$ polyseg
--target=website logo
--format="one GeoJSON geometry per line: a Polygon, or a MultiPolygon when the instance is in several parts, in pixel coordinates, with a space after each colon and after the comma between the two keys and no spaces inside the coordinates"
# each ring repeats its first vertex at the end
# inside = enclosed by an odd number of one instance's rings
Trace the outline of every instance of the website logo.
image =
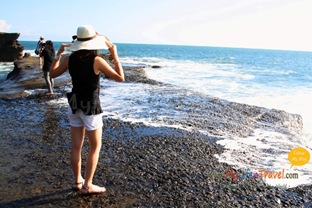
{"type": "Polygon", "coordinates": [[[306,149],[298,147],[291,150],[288,155],[288,159],[291,164],[291,169],[294,166],[302,166],[308,163],[310,159],[310,154],[306,149]]]}
{"type": "MultiPolygon", "coordinates": [[[[310,161],[310,154],[308,150],[304,148],[298,147],[296,147],[291,150],[288,154],[288,159],[291,165],[291,166],[288,171],[283,168],[283,169],[278,170],[262,169],[264,168],[254,170],[250,170],[249,168],[244,170],[242,169],[237,170],[233,169],[230,169],[226,170],[225,174],[226,178],[230,178],[232,182],[233,183],[239,186],[240,182],[244,180],[245,179],[265,179],[263,180],[270,179],[281,179],[281,182],[287,180],[292,180],[296,179],[298,180],[300,176],[298,172],[289,172],[290,169],[294,166],[302,166],[306,164],[310,161]]],[[[281,184],[283,185],[278,184],[277,186],[287,188],[287,184],[281,184]]]]}

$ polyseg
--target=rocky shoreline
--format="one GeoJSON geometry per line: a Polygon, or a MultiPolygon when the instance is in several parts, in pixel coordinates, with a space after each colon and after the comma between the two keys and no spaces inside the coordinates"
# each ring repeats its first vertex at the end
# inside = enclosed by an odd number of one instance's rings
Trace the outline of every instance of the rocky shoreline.
{"type": "MultiPolygon", "coordinates": [[[[175,100],[169,101],[177,108],[182,105],[186,106],[190,109],[187,115],[179,121],[184,127],[192,126],[194,130],[180,129],[172,127],[147,126],[143,123],[133,123],[106,116],[104,117],[103,138],[103,145],[98,168],[94,179],[95,183],[105,185],[108,191],[104,194],[93,196],[82,196],[78,193],[71,190],[73,183],[72,174],[69,161],[70,145],[70,134],[67,119],[64,113],[66,106],[61,106],[51,101],[64,97],[66,93],[62,87],[63,83],[56,87],[56,94],[53,98],[39,94],[28,95],[26,92],[31,82],[16,78],[13,83],[17,90],[13,93],[6,88],[9,84],[0,83],[1,93],[0,107],[1,111],[0,121],[2,125],[0,145],[2,149],[0,153],[1,162],[0,167],[1,176],[0,181],[0,207],[312,207],[312,186],[304,186],[288,189],[268,186],[258,179],[246,179],[239,181],[235,181],[227,174],[229,170],[234,171],[232,167],[224,163],[219,162],[215,155],[220,154],[224,151],[223,147],[215,143],[216,138],[224,133],[235,136],[247,136],[254,128],[264,125],[286,134],[300,134],[302,123],[300,116],[287,113],[283,111],[271,110],[188,93],[196,99],[191,103],[186,103],[182,95],[177,95],[175,100]],[[200,129],[209,129],[211,136],[204,136],[200,133],[200,129]],[[197,115],[205,114],[205,118],[197,115]]],[[[162,84],[145,77],[144,69],[127,67],[125,69],[127,82],[137,82],[156,86],[162,84]]],[[[24,71],[36,71],[35,64],[30,66],[29,58],[20,65],[24,71]]],[[[37,74],[31,80],[36,80],[40,74],[40,69],[37,74]]],[[[85,159],[88,150],[84,149],[83,158],[85,159]]],[[[37,84],[30,87],[36,88],[37,84]]]]}

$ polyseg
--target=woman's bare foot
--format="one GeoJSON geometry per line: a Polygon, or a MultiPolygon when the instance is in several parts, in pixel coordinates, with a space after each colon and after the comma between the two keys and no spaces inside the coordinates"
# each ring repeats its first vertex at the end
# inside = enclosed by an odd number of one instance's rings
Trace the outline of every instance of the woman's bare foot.
{"type": "Polygon", "coordinates": [[[96,185],[91,184],[93,185],[85,186],[84,184],[81,190],[80,190],[82,194],[86,195],[93,194],[100,194],[105,192],[106,190],[106,188],[105,187],[101,187],[96,185]]]}
{"type": "Polygon", "coordinates": [[[82,189],[84,183],[84,179],[83,178],[80,182],[76,182],[72,188],[74,188],[72,189],[78,191],[82,189]]]}
{"type": "Polygon", "coordinates": [[[46,92],[45,94],[49,96],[53,96],[53,92],[46,92]]]}

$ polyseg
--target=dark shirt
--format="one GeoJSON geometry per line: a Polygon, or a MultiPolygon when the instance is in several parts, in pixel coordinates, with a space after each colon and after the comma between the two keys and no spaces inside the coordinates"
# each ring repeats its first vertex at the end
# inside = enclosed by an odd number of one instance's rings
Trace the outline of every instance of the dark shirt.
{"type": "Polygon", "coordinates": [[[74,53],[69,56],[68,70],[72,78],[73,89],[72,87],[72,93],[68,93],[68,100],[71,107],[73,114],[77,109],[81,109],[86,115],[94,115],[102,113],[102,111],[99,97],[100,85],[100,74],[96,75],[94,72],[93,66],[94,60],[96,56],[94,55],[82,59],[78,57],[79,56],[74,53]]]}
{"type": "Polygon", "coordinates": [[[39,55],[43,47],[44,42],[43,44],[43,42],[39,40],[36,47],[35,52],[38,56],[39,55]]]}
{"type": "Polygon", "coordinates": [[[50,71],[51,66],[54,59],[54,54],[51,50],[47,49],[44,49],[41,54],[40,56],[44,57],[44,62],[42,70],[45,71],[50,71]]]}

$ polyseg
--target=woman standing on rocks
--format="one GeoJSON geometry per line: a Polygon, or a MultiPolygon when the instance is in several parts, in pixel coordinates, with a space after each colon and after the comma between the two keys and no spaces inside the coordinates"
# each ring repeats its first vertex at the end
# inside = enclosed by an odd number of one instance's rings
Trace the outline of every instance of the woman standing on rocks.
{"type": "Polygon", "coordinates": [[[86,25],[77,28],[77,39],[71,44],[62,44],[51,67],[51,77],[56,78],[68,70],[72,78],[73,87],[71,92],[67,94],[68,100],[70,106],[68,110],[68,116],[71,127],[72,146],[71,153],[71,163],[75,179],[75,184],[74,189],[79,190],[84,194],[102,193],[106,191],[105,187],[97,186],[92,183],[94,174],[97,166],[100,151],[102,143],[102,128],[103,124],[102,117],[102,111],[99,97],[100,85],[100,71],[112,79],[120,82],[124,81],[124,73],[117,54],[117,47],[105,37],[97,33],[92,26],[86,25]],[[88,138],[89,151],[87,156],[84,179],[81,174],[81,152],[84,140],[85,132],[88,138]],[[114,63],[114,69],[102,58],[99,56],[98,49],[108,49],[112,56],[114,63]],[[69,50],[74,52],[60,61],[61,55],[65,51],[65,47],[69,47],[69,50]]]}
{"type": "Polygon", "coordinates": [[[41,70],[42,68],[42,59],[40,55],[40,54],[42,51],[44,43],[45,45],[44,41],[44,37],[42,36],[40,36],[39,41],[38,40],[37,45],[35,51],[34,51],[36,55],[39,55],[39,66],[41,70]]]}
{"type": "Polygon", "coordinates": [[[48,94],[53,95],[53,91],[54,81],[50,76],[50,70],[52,63],[54,59],[55,54],[55,50],[53,44],[54,43],[50,40],[49,40],[44,44],[41,54],[40,52],[40,57],[43,57],[43,66],[42,68],[43,72],[47,87],[48,87],[48,94]]]}

